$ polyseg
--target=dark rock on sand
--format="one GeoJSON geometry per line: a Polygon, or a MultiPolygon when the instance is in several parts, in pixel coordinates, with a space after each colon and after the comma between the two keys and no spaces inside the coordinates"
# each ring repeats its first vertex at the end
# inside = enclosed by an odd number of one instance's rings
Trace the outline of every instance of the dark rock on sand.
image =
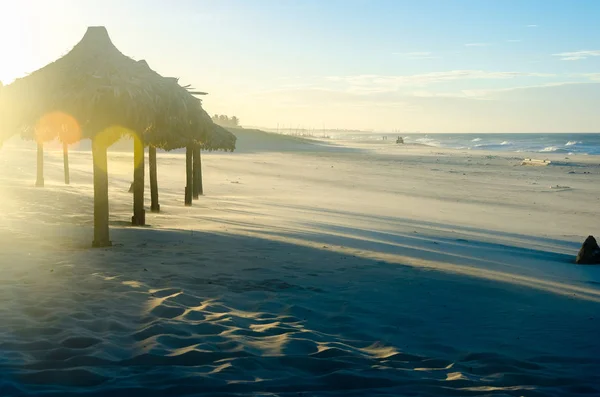
{"type": "Polygon", "coordinates": [[[587,237],[578,253],[576,260],[576,264],[600,264],[600,248],[595,238],[591,235],[587,237]]]}

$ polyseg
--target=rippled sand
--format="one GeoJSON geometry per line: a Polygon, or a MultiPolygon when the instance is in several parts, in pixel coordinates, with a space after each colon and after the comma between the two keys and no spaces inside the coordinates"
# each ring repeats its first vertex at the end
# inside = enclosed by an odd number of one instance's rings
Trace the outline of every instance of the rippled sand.
{"type": "Polygon", "coordinates": [[[163,214],[148,214],[149,228],[124,228],[131,210],[129,157],[118,154],[111,157],[111,212],[113,249],[91,250],[91,167],[88,153],[72,153],[73,186],[60,185],[61,157],[48,154],[46,189],[32,189],[34,152],[2,149],[0,177],[4,215],[0,223],[1,270],[0,287],[0,396],[41,395],[65,396],[330,395],[574,396],[600,394],[600,315],[600,271],[570,263],[578,247],[580,229],[593,231],[594,221],[582,211],[593,193],[598,197],[597,169],[586,165],[595,175],[567,175],[568,169],[526,169],[513,167],[508,159],[470,158],[481,163],[480,175],[463,176],[471,167],[462,153],[398,157],[404,164],[384,163],[377,153],[354,152],[286,153],[250,153],[205,156],[206,194],[190,209],[182,207],[183,157],[178,154],[161,156],[159,173],[163,214]],[[557,183],[572,186],[572,192],[532,191],[519,195],[519,190],[532,180],[541,186],[557,183]],[[552,203],[539,209],[530,203],[548,200],[552,203]],[[509,204],[496,192],[512,192],[509,204]],[[483,190],[483,179],[497,175],[483,190]],[[520,223],[505,216],[507,208],[520,223]]]}

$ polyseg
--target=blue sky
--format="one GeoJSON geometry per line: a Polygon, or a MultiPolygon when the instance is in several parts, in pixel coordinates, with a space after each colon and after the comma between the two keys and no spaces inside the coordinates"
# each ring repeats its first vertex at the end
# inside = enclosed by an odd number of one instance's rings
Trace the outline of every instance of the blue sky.
{"type": "Polygon", "coordinates": [[[597,23],[600,1],[522,0],[414,0],[344,0],[245,0],[115,1],[69,0],[12,2],[0,0],[0,14],[4,16],[0,29],[0,80],[7,83],[65,54],[91,25],[106,25],[116,46],[129,57],[145,60],[162,75],[180,77],[182,81],[210,93],[203,101],[209,113],[236,114],[246,125],[316,128],[350,128],[436,132],[517,132],[600,131],[600,116],[594,115],[600,102],[600,28],[597,23]]]}

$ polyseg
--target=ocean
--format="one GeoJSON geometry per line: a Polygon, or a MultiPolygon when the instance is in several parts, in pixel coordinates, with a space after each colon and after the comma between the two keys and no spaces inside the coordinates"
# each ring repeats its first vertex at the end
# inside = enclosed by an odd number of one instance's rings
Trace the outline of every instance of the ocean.
{"type": "Polygon", "coordinates": [[[386,137],[388,141],[395,141],[398,136],[403,136],[405,143],[420,144],[436,147],[469,150],[477,150],[523,152],[556,153],[594,155],[600,155],[600,133],[559,133],[545,134],[539,133],[483,134],[394,134],[328,132],[324,134],[333,141],[380,142],[386,137]]]}

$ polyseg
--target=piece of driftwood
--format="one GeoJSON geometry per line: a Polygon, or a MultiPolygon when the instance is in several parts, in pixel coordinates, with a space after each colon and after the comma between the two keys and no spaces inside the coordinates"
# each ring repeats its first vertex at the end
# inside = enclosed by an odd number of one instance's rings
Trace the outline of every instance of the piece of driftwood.
{"type": "Polygon", "coordinates": [[[524,159],[521,164],[522,165],[541,166],[546,166],[552,163],[548,160],[533,159],[529,158],[528,159],[524,159]]]}

